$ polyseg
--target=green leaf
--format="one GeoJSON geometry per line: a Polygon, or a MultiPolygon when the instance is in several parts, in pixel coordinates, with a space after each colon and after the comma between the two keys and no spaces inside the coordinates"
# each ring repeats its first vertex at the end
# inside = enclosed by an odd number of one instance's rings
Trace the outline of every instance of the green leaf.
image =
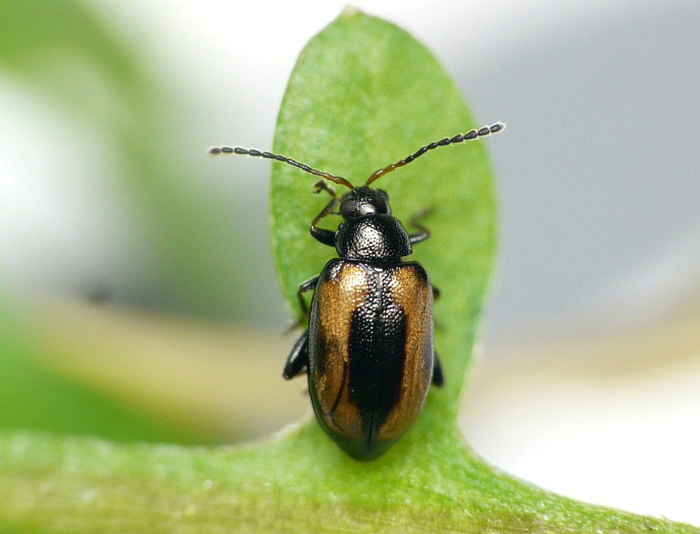
{"type": "MultiPolygon", "coordinates": [[[[401,29],[382,20],[348,9],[339,19],[315,37],[303,51],[290,80],[278,118],[274,149],[319,169],[348,178],[353,183],[361,186],[374,170],[397,161],[429,143],[476,127],[457,86],[428,50],[401,29]]],[[[444,390],[432,394],[425,419],[452,425],[463,375],[470,358],[474,332],[494,256],[496,219],[490,171],[482,141],[471,141],[464,144],[438,148],[373,184],[389,192],[394,215],[404,221],[422,209],[431,208],[435,211],[424,223],[432,230],[432,238],[416,246],[412,258],[421,262],[442,294],[434,312],[441,327],[436,340],[447,380],[444,390]],[[434,403],[440,403],[440,413],[432,413],[434,403]]],[[[273,163],[271,193],[271,234],[273,254],[286,298],[292,307],[298,307],[296,292],[300,282],[317,274],[335,252],[309,237],[309,223],[328,201],[325,192],[321,198],[311,194],[316,178],[284,163],[273,163]]]]}
{"type": "MultiPolygon", "coordinates": [[[[415,253],[444,293],[437,307],[437,319],[444,325],[436,341],[445,363],[446,388],[433,392],[416,426],[383,456],[363,464],[348,457],[311,421],[260,444],[243,447],[201,448],[143,445],[116,445],[102,441],[16,433],[0,434],[0,526],[48,532],[522,532],[698,532],[691,527],[572,501],[524,483],[485,464],[464,442],[454,422],[463,375],[469,359],[477,316],[492,263],[495,219],[492,190],[483,146],[477,142],[441,149],[382,179],[400,219],[427,205],[436,209],[429,221],[435,235],[415,253]]],[[[396,26],[352,10],[348,10],[309,43],[296,66],[280,113],[275,149],[360,183],[376,168],[398,160],[426,142],[469,129],[474,125],[452,81],[425,48],[396,26]]],[[[301,171],[275,164],[272,192],[272,242],[284,292],[293,306],[298,282],[317,273],[331,254],[307,235],[308,223],[324,202],[310,194],[311,182],[301,171]]]]}

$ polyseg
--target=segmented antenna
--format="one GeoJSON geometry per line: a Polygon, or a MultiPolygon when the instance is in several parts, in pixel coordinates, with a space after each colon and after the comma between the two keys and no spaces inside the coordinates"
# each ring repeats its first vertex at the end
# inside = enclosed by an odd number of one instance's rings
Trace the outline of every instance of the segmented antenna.
{"type": "Polygon", "coordinates": [[[422,147],[417,151],[404,159],[373,172],[364,185],[369,185],[382,176],[392,171],[409,163],[429,150],[439,147],[455,143],[459,143],[500,132],[505,128],[505,124],[500,122],[489,126],[471,130],[464,134],[459,134],[452,137],[447,137],[422,147]]]}
{"type": "Polygon", "coordinates": [[[253,149],[247,149],[239,147],[233,147],[223,146],[212,148],[209,152],[214,155],[225,154],[231,154],[246,155],[256,157],[260,157],[268,159],[274,159],[294,166],[304,171],[331,181],[354,190],[354,186],[349,181],[342,177],[336,176],[326,172],[315,169],[307,165],[285,156],[276,154],[270,152],[253,149]]]}

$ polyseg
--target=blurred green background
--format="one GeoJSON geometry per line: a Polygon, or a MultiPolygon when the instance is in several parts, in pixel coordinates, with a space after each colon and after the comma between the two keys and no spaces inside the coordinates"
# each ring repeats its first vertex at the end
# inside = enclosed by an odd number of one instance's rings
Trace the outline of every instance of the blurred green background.
{"type": "MultiPolygon", "coordinates": [[[[267,162],[208,158],[207,147],[223,143],[270,149],[276,112],[295,58],[307,40],[340,12],[343,1],[243,5],[215,0],[159,2],[0,0],[0,425],[131,440],[189,443],[224,443],[261,436],[308,411],[304,380],[284,382],[279,375],[293,337],[281,336],[289,318],[275,279],[267,244],[267,162]]],[[[479,351],[488,355],[476,368],[462,414],[464,432],[480,454],[508,471],[573,497],[700,524],[694,485],[700,473],[696,452],[700,444],[700,253],[699,106],[696,50],[700,49],[700,6],[690,1],[527,2],[523,1],[406,3],[386,0],[358,7],[398,23],[428,45],[452,72],[481,122],[508,121],[508,132],[489,145],[499,184],[502,216],[501,259],[479,351]],[[603,488],[592,465],[598,465],[610,478],[603,488]]]]}
{"type": "MultiPolygon", "coordinates": [[[[186,90],[169,85],[138,52],[145,44],[124,41],[104,13],[85,3],[61,0],[0,3],[0,55],[5,113],[14,114],[28,131],[49,124],[49,137],[25,146],[24,177],[12,184],[15,195],[38,195],[18,214],[8,209],[4,234],[27,255],[22,277],[10,271],[3,277],[0,424],[83,434],[96,434],[119,440],[159,440],[206,443],[226,441],[279,426],[278,417],[261,425],[252,424],[260,415],[218,414],[205,407],[219,378],[240,373],[249,379],[230,382],[232,388],[251,382],[245,357],[265,358],[269,344],[262,349],[251,328],[225,326],[225,322],[283,324],[284,309],[272,278],[266,235],[266,203],[261,195],[248,202],[249,192],[230,188],[230,168],[207,165],[206,146],[197,145],[188,133],[191,120],[197,121],[198,107],[186,90]],[[32,160],[51,161],[53,176],[31,174],[32,160]],[[189,375],[193,383],[178,391],[178,378],[189,375]],[[260,269],[266,270],[266,284],[258,285],[260,269]]],[[[245,395],[226,393],[227,385],[221,383],[221,406],[245,395]]],[[[274,355],[277,365],[282,361],[285,344],[280,337],[280,350],[274,355]]],[[[272,395],[268,412],[279,413],[272,395]]],[[[14,259],[4,265],[11,271],[14,259]]]]}

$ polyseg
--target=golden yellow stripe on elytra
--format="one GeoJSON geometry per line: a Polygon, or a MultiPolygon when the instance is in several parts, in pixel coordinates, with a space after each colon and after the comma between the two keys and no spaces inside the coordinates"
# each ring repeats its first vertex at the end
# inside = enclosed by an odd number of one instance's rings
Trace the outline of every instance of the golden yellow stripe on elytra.
{"type": "Polygon", "coordinates": [[[400,397],[396,407],[391,411],[379,430],[378,435],[379,440],[387,440],[397,437],[407,429],[420,413],[427,390],[430,386],[432,371],[432,336],[433,332],[432,305],[432,291],[429,281],[418,273],[421,266],[408,265],[397,268],[394,272],[396,282],[393,286],[391,295],[394,302],[405,312],[406,321],[405,361],[400,390],[400,397]]]}
{"type": "Polygon", "coordinates": [[[328,426],[339,434],[354,438],[362,438],[362,420],[356,407],[350,403],[348,394],[349,382],[348,366],[349,358],[349,340],[351,332],[352,316],[359,303],[365,300],[369,289],[366,272],[360,267],[346,262],[339,271],[336,277],[321,281],[316,290],[321,312],[319,316],[319,335],[324,346],[323,372],[317,375],[317,394],[321,415],[328,426]]]}

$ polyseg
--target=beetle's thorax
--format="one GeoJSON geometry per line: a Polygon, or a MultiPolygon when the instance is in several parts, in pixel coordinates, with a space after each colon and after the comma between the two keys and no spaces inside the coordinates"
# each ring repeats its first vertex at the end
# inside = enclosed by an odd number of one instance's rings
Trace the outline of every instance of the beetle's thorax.
{"type": "Polygon", "coordinates": [[[340,257],[344,259],[387,262],[385,261],[400,261],[401,257],[411,254],[412,250],[407,233],[398,220],[389,215],[379,214],[350,219],[341,223],[336,234],[336,249],[340,257]]]}
{"type": "Polygon", "coordinates": [[[384,190],[371,188],[367,186],[360,186],[345,194],[341,200],[340,213],[344,220],[337,229],[335,244],[339,256],[344,259],[386,262],[391,261],[400,261],[401,257],[411,254],[412,250],[407,232],[398,220],[391,216],[388,194],[384,190]]]}

